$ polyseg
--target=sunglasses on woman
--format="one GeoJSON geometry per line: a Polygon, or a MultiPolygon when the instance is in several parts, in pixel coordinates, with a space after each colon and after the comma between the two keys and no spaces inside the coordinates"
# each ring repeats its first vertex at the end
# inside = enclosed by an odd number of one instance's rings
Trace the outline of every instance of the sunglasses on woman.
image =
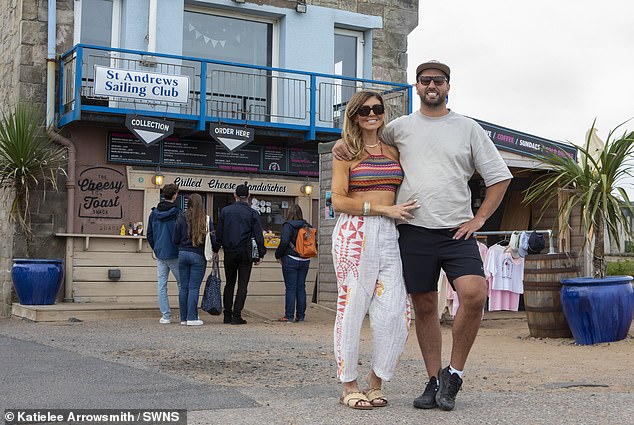
{"type": "Polygon", "coordinates": [[[376,104],[371,107],[369,106],[362,106],[358,108],[357,113],[358,115],[363,116],[369,116],[371,111],[376,115],[380,115],[384,114],[385,110],[383,105],[379,104],[376,104]]]}

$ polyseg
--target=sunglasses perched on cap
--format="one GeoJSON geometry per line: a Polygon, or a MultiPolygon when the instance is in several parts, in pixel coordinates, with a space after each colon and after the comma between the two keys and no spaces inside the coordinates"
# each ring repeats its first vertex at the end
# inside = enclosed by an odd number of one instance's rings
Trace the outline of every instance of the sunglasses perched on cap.
{"type": "Polygon", "coordinates": [[[420,76],[418,80],[419,83],[425,86],[429,85],[432,81],[433,81],[436,86],[440,86],[444,84],[447,80],[446,77],[442,76],[432,76],[434,77],[426,76],[420,76]]]}
{"type": "Polygon", "coordinates": [[[356,113],[361,116],[369,116],[371,111],[376,115],[380,115],[384,114],[385,110],[384,106],[380,104],[376,104],[371,107],[369,106],[363,106],[359,107],[356,113]]]}

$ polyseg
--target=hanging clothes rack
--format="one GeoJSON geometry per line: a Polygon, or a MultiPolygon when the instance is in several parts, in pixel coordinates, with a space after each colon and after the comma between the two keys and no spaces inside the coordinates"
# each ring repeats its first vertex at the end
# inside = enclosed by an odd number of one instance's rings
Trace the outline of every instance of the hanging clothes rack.
{"type": "Polygon", "coordinates": [[[500,235],[498,236],[510,235],[516,232],[534,232],[542,234],[546,234],[548,237],[549,246],[549,250],[548,254],[555,254],[555,251],[553,243],[553,234],[552,230],[517,230],[515,231],[480,231],[472,233],[476,236],[489,236],[500,235]]]}

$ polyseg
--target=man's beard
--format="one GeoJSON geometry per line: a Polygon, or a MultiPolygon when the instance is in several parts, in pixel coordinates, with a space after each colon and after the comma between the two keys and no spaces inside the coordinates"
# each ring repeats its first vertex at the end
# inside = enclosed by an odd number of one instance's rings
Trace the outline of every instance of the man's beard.
{"type": "Polygon", "coordinates": [[[439,96],[435,99],[431,99],[431,100],[427,98],[426,93],[420,96],[420,99],[423,104],[429,107],[438,107],[444,105],[446,101],[446,95],[443,95],[439,92],[438,91],[439,96]]]}

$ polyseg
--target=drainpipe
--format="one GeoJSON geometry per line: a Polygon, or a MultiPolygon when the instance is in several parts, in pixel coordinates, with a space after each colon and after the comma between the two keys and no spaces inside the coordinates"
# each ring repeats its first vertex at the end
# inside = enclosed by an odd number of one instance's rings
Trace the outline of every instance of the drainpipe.
{"type": "Polygon", "coordinates": [[[56,0],[48,0],[48,40],[47,63],[47,74],[46,119],[46,124],[48,128],[54,123],[55,111],[55,83],[56,61],[56,0]]]}
{"type": "MultiPolygon", "coordinates": [[[[74,228],[74,217],[75,179],[76,149],[73,143],[68,139],[53,131],[55,112],[55,83],[56,61],[56,0],[48,0],[48,41],[47,64],[47,76],[46,123],[49,137],[55,142],[67,148],[68,156],[68,166],[66,186],[67,196],[67,208],[66,233],[72,233],[74,228]]],[[[72,248],[73,238],[66,237],[65,260],[65,279],[64,302],[72,302],[73,287],[73,283],[72,264],[72,259],[73,255],[72,248]]]]}

